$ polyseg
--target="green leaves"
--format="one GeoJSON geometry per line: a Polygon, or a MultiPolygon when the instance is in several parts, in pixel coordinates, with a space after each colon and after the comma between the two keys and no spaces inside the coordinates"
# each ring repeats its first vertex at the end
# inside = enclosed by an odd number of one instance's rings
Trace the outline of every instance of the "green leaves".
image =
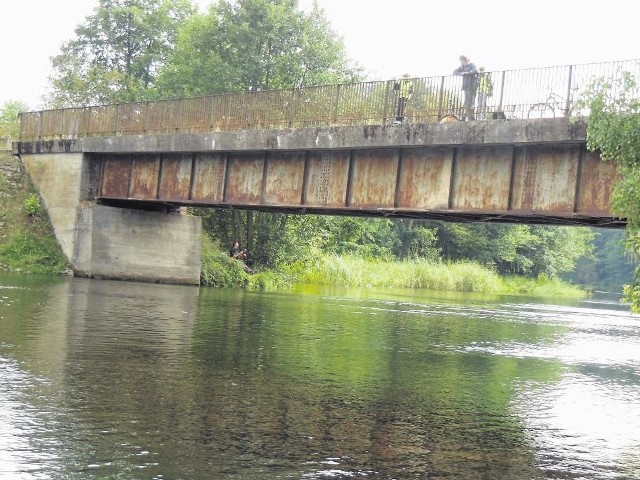
{"type": "Polygon", "coordinates": [[[176,47],[157,81],[162,96],[202,95],[233,92],[289,88],[303,85],[340,82],[357,76],[357,68],[349,66],[342,40],[333,31],[321,10],[315,9],[308,14],[298,9],[297,0],[242,0],[235,2],[222,0],[212,6],[207,14],[194,16],[181,28],[176,47]]]}
{"type": "Polygon", "coordinates": [[[53,74],[50,78],[52,90],[48,103],[53,107],[65,107],[141,100],[149,97],[159,70],[163,67],[172,48],[180,25],[196,11],[189,0],[102,0],[92,16],[76,29],[76,38],[65,43],[60,54],[52,59],[53,74]]]}
{"type": "MultiPolygon", "coordinates": [[[[638,162],[640,158],[640,105],[638,84],[635,78],[627,71],[613,79],[597,79],[585,95],[585,102],[590,108],[591,114],[588,120],[587,131],[588,148],[593,151],[598,151],[603,160],[615,162],[619,168],[620,180],[614,187],[611,198],[611,207],[614,214],[627,219],[626,242],[628,251],[637,258],[640,251],[640,244],[637,240],[640,233],[640,166],[638,162]]],[[[640,272],[636,271],[634,284],[625,286],[623,292],[633,311],[640,312],[640,272]]]]}
{"type": "Polygon", "coordinates": [[[22,102],[9,100],[0,109],[0,137],[11,137],[15,139],[19,138],[19,120],[18,113],[28,110],[28,106],[22,102]]]}

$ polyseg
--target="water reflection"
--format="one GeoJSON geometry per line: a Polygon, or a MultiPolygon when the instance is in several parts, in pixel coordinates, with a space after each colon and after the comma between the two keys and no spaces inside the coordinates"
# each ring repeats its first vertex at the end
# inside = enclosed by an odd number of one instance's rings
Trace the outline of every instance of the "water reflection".
{"type": "Polygon", "coordinates": [[[5,478],[46,478],[45,473],[57,470],[57,443],[53,435],[48,435],[48,429],[52,425],[47,426],[46,418],[52,413],[44,406],[31,403],[31,397],[28,390],[32,390],[42,383],[43,379],[37,379],[22,371],[16,362],[0,355],[0,435],[0,477],[5,478]],[[38,437],[45,439],[38,448],[32,448],[31,439],[38,437]]]}
{"type": "Polygon", "coordinates": [[[640,438],[640,322],[624,311],[572,305],[538,304],[530,300],[404,291],[302,291],[291,294],[250,292],[73,279],[42,280],[7,277],[1,283],[17,288],[5,291],[0,327],[1,437],[0,476],[19,473],[22,478],[106,478],[247,479],[288,478],[447,479],[640,478],[634,470],[640,438]]]}

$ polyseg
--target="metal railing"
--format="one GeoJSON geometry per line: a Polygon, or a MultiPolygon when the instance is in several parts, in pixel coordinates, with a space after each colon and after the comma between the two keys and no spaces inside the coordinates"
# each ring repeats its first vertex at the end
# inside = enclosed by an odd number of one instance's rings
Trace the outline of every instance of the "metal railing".
{"type": "MultiPolygon", "coordinates": [[[[187,98],[27,112],[20,114],[20,140],[69,139],[85,136],[144,134],[162,134],[180,132],[227,131],[357,125],[372,125],[392,123],[395,118],[398,91],[394,89],[395,80],[314,86],[290,89],[226,94],[187,98]]],[[[640,59],[613,62],[488,72],[494,86],[492,96],[487,99],[486,112],[476,112],[482,118],[518,118],[535,118],[559,116],[588,115],[586,111],[577,111],[577,100],[596,78],[617,78],[627,71],[640,78],[640,59]]],[[[460,76],[412,78],[413,91],[404,111],[406,123],[435,123],[450,113],[462,118],[464,101],[460,76]]]]}

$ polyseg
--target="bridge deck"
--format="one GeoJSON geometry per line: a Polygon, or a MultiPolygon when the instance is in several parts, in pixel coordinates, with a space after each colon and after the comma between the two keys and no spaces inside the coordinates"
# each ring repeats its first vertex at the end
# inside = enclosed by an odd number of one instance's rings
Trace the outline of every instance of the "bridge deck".
{"type": "Polygon", "coordinates": [[[91,137],[65,141],[21,142],[16,152],[23,155],[63,152],[82,152],[95,171],[94,198],[101,203],[123,207],[164,210],[184,206],[197,206],[305,213],[382,216],[461,221],[510,222],[621,227],[626,221],[612,216],[608,200],[618,175],[613,164],[602,162],[596,153],[587,152],[585,124],[565,119],[543,120],[481,121],[449,124],[348,127],[140,136],[91,137]]]}

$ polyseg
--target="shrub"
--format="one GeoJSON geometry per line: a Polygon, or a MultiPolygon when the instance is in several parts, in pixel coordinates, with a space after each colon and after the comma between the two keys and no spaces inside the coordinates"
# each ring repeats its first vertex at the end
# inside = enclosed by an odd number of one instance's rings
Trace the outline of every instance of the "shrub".
{"type": "Polygon", "coordinates": [[[41,212],[42,208],[39,197],[37,193],[30,193],[24,201],[24,207],[28,216],[31,217],[38,215],[41,212]]]}

